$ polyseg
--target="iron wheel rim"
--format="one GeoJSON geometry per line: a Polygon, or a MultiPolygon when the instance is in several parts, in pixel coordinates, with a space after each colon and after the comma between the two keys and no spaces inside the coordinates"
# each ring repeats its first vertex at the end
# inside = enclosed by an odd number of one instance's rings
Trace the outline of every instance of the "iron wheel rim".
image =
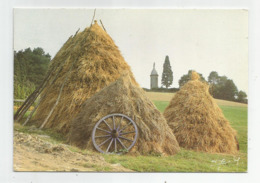
{"type": "Polygon", "coordinates": [[[92,140],[93,144],[97,151],[98,151],[104,154],[121,154],[124,152],[129,152],[136,142],[138,134],[138,129],[136,123],[129,117],[123,114],[117,113],[113,113],[115,114],[110,114],[104,117],[97,122],[92,132],[92,140]],[[97,136],[98,131],[102,131],[104,135],[97,136]],[[99,138],[103,138],[102,143],[98,143],[97,140],[99,138]],[[112,126],[108,123],[109,119],[112,120],[112,126]],[[116,118],[120,118],[120,120],[116,125],[116,118]],[[129,135],[133,138],[130,139],[126,137],[124,137],[128,135],[129,135]],[[126,131],[127,129],[129,130],[134,129],[134,131],[126,131]],[[103,124],[106,124],[101,128],[99,127],[103,124]],[[123,121],[127,125],[122,125],[123,121]],[[102,149],[106,146],[106,150],[102,149]],[[121,149],[118,148],[121,146],[121,149]]]}

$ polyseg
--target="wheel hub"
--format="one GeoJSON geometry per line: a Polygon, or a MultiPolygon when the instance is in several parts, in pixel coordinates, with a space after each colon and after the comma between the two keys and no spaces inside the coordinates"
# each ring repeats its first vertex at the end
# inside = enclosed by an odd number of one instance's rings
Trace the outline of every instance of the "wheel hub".
{"type": "Polygon", "coordinates": [[[112,130],[111,134],[112,138],[117,138],[119,135],[117,130],[112,130]]]}

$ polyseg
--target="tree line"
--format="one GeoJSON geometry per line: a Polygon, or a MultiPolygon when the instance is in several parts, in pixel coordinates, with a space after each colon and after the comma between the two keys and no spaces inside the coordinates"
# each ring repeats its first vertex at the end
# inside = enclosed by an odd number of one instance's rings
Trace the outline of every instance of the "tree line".
{"type": "MultiPolygon", "coordinates": [[[[14,99],[25,99],[34,91],[36,87],[40,85],[46,74],[51,57],[48,53],[45,53],[43,49],[38,47],[31,50],[31,48],[27,48],[23,50],[18,51],[14,51],[14,99]]],[[[207,82],[210,86],[210,93],[214,98],[227,100],[240,102],[247,103],[247,94],[243,91],[238,91],[237,87],[233,81],[225,76],[219,76],[216,71],[212,71],[206,80],[201,73],[199,73],[201,82],[207,82]]],[[[162,79],[161,80],[161,85],[165,87],[166,90],[175,91],[179,90],[174,88],[169,88],[172,84],[174,79],[173,74],[170,63],[169,56],[166,56],[163,67],[162,79]]],[[[179,84],[179,88],[189,81],[191,77],[192,70],[189,70],[188,73],[183,75],[178,82],[179,84]]]]}
{"type": "Polygon", "coordinates": [[[14,98],[17,99],[25,99],[34,91],[36,87],[38,87],[44,78],[48,68],[49,62],[50,64],[51,57],[47,52],[46,54],[42,48],[34,48],[32,51],[30,47],[25,49],[26,50],[14,51],[14,98]]]}
{"type": "MultiPolygon", "coordinates": [[[[216,71],[212,71],[206,80],[201,73],[197,73],[200,75],[200,80],[209,84],[210,88],[209,91],[210,93],[214,98],[226,100],[239,102],[243,103],[247,103],[247,94],[243,91],[241,90],[239,91],[233,80],[225,76],[219,76],[217,72],[216,71]]],[[[166,56],[165,61],[163,67],[163,71],[162,75],[161,84],[163,86],[167,89],[172,85],[173,81],[173,73],[171,68],[170,61],[168,56],[166,56]]],[[[189,70],[188,73],[183,75],[178,82],[180,88],[187,82],[191,79],[191,76],[192,70],[189,70]]]]}
{"type": "MultiPolygon", "coordinates": [[[[209,84],[210,88],[209,89],[210,94],[215,98],[217,99],[221,99],[226,100],[239,102],[243,103],[247,103],[247,94],[243,91],[239,91],[233,80],[225,76],[219,76],[217,72],[216,71],[212,71],[209,75],[206,81],[206,79],[205,79],[201,73],[197,73],[200,75],[200,80],[209,84]]],[[[192,70],[190,70],[189,69],[188,74],[182,76],[179,81],[179,85],[180,87],[183,86],[186,82],[190,80],[191,76],[192,70]]]]}

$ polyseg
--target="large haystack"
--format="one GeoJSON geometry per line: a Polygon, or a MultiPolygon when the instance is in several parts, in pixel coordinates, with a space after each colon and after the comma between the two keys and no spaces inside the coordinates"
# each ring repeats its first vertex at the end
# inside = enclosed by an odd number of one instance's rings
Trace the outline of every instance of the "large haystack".
{"type": "Polygon", "coordinates": [[[34,122],[43,127],[42,125],[45,120],[44,128],[52,128],[66,135],[69,130],[71,121],[79,112],[84,101],[103,88],[120,77],[121,73],[126,71],[129,72],[131,79],[135,85],[136,83],[129,66],[125,61],[118,48],[110,37],[96,22],[90,28],[86,28],[83,32],[76,33],[76,35],[70,37],[68,40],[59,51],[51,62],[50,70],[53,69],[54,71],[49,82],[41,94],[44,98],[40,104],[33,119],[34,122]],[[49,113],[56,104],[58,103],[54,109],[53,113],[49,113]],[[50,83],[54,80],[53,84],[50,83]],[[51,114],[49,118],[47,116],[51,114]],[[61,90],[63,86],[65,87],[61,90]]]}
{"type": "Polygon", "coordinates": [[[168,125],[162,114],[157,109],[154,105],[148,98],[143,90],[132,81],[128,74],[124,74],[124,75],[107,87],[103,89],[85,102],[81,111],[72,123],[70,132],[68,136],[68,139],[70,143],[81,148],[93,149],[94,147],[92,143],[91,136],[92,131],[95,125],[100,119],[109,114],[116,113],[121,113],[127,115],[135,121],[138,128],[138,136],[136,144],[133,147],[131,151],[142,154],[156,153],[169,154],[169,155],[174,154],[179,151],[179,146],[174,135],[168,125]]]}
{"type": "Polygon", "coordinates": [[[199,81],[199,75],[193,71],[192,75],[192,79],[183,86],[176,94],[172,99],[169,105],[165,110],[164,115],[170,127],[173,131],[180,146],[188,149],[192,149],[198,151],[203,151],[213,153],[235,153],[238,151],[237,146],[236,135],[236,131],[232,128],[227,120],[224,116],[221,110],[216,103],[207,90],[209,89],[208,85],[199,81]]]}

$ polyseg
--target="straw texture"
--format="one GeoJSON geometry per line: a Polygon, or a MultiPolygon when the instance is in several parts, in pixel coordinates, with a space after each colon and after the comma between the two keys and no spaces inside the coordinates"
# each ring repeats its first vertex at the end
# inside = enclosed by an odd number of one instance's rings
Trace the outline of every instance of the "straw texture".
{"type": "Polygon", "coordinates": [[[236,132],[230,125],[228,121],[224,116],[221,110],[215,102],[207,90],[209,89],[208,85],[199,81],[199,76],[196,72],[192,72],[192,79],[183,86],[176,94],[172,99],[170,103],[165,110],[164,115],[170,127],[175,135],[178,142],[181,147],[188,149],[213,153],[228,153],[233,154],[238,152],[238,144],[236,140],[236,132]]]}
{"type": "Polygon", "coordinates": [[[72,123],[71,129],[68,137],[69,143],[70,143],[84,149],[93,149],[94,147],[92,143],[91,136],[92,131],[96,123],[103,117],[109,114],[116,113],[121,113],[126,115],[133,119],[136,123],[139,131],[137,141],[134,147],[132,148],[131,153],[138,154],[145,154],[158,153],[168,155],[176,154],[179,150],[179,146],[174,135],[168,125],[162,114],[157,109],[154,105],[148,98],[142,88],[136,85],[129,74],[126,73],[116,81],[96,94],[85,102],[81,111],[72,123]]]}

